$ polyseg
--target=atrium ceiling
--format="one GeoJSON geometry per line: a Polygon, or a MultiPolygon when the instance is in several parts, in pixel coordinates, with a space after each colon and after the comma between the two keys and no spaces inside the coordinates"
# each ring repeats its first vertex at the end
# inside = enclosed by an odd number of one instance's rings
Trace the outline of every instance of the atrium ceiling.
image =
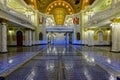
{"type": "Polygon", "coordinates": [[[95,1],[93,0],[25,0],[26,3],[34,7],[34,8],[39,10],[40,12],[48,14],[52,14],[54,17],[55,21],[57,25],[63,25],[64,23],[64,22],[66,15],[74,14],[80,12],[80,11],[85,9],[87,5],[88,7],[90,5],[95,1]]]}

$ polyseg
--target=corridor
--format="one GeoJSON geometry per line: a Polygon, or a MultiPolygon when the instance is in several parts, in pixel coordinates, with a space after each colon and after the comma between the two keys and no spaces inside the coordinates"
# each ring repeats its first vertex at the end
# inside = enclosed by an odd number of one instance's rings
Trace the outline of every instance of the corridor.
{"type": "MultiPolygon", "coordinates": [[[[18,69],[8,76],[7,76],[6,80],[114,80],[112,76],[106,71],[98,65],[96,63],[93,59],[86,58],[86,56],[81,53],[80,52],[80,48],[79,50],[75,49],[77,46],[67,45],[48,45],[46,49],[42,50],[38,55],[33,58],[27,63],[18,69]]],[[[81,48],[82,50],[82,47],[81,48]]]]}
{"type": "Polygon", "coordinates": [[[5,80],[120,80],[120,22],[120,0],[43,0],[0,0],[0,80],[5,77],[5,80]]]}

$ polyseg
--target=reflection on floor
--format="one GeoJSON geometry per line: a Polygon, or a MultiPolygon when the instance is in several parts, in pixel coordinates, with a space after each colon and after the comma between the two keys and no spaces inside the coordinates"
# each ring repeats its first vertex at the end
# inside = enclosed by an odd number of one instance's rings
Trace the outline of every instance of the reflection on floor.
{"type": "Polygon", "coordinates": [[[82,47],[78,46],[74,46],[74,48],[80,50],[81,53],[87,57],[92,58],[94,59],[97,64],[98,64],[110,73],[115,76],[120,76],[120,54],[118,53],[114,53],[110,52],[110,47],[85,47],[87,46],[82,47]]]}
{"type": "MultiPolygon", "coordinates": [[[[98,65],[97,63],[96,65],[96,61],[94,57],[90,57],[95,55],[90,53],[91,56],[89,57],[87,53],[92,51],[99,52],[99,49],[95,48],[94,49],[90,47],[73,46],[57,45],[50,45],[52,46],[48,46],[46,49],[42,50],[40,54],[39,54],[27,63],[14,72],[8,76],[7,75],[6,80],[116,80],[113,75],[109,73],[98,65]]],[[[96,55],[98,54],[100,53],[96,53],[96,55]]],[[[105,52],[103,51],[102,51],[100,52],[105,52]]]]}
{"type": "Polygon", "coordinates": [[[17,68],[21,66],[21,65],[29,60],[38,54],[40,54],[38,53],[46,47],[47,46],[35,46],[31,47],[11,47],[7,49],[9,49],[9,53],[4,54],[0,54],[0,76],[5,76],[12,72],[13,71],[17,68]]]}

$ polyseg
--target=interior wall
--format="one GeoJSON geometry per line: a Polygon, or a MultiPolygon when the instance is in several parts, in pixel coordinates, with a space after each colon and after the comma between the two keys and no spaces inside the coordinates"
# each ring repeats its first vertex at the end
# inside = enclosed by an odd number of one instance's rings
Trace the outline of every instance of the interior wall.
{"type": "Polygon", "coordinates": [[[85,36],[84,34],[85,40],[86,45],[87,43],[87,42],[89,39],[87,33],[90,29],[94,34],[93,38],[94,40],[94,45],[110,45],[111,43],[111,30],[108,26],[108,28],[102,27],[104,28],[90,28],[84,31],[85,36]]]}
{"type": "Polygon", "coordinates": [[[9,27],[7,30],[7,45],[10,46],[17,46],[17,31],[21,31],[23,36],[23,45],[25,45],[25,29],[21,28],[16,28],[18,27],[14,28],[16,27],[9,27]]]}

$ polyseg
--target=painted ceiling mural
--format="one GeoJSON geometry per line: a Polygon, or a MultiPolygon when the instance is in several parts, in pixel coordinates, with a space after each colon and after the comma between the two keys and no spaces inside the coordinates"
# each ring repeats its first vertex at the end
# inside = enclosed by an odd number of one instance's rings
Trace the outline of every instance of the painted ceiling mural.
{"type": "Polygon", "coordinates": [[[39,10],[40,12],[48,14],[52,14],[54,17],[55,21],[57,25],[61,25],[65,23],[64,22],[66,15],[73,14],[79,12],[84,9],[85,9],[86,6],[90,5],[95,1],[93,0],[25,0],[26,3],[34,7],[34,8],[39,10]]]}

